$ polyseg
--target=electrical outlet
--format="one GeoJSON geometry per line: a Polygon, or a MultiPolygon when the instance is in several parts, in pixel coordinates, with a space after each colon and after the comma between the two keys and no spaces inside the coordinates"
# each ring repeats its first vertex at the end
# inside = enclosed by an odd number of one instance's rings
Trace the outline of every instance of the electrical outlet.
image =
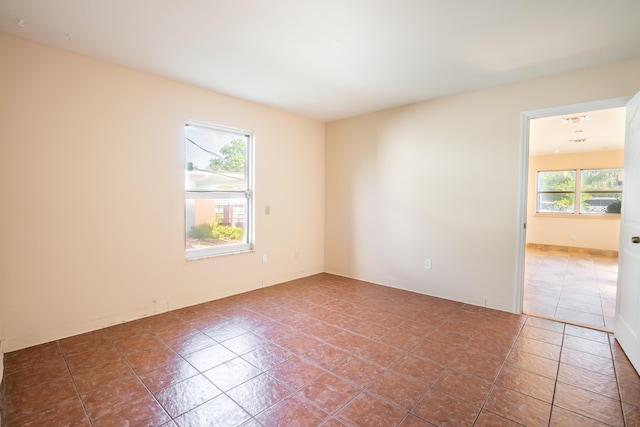
{"type": "Polygon", "coordinates": [[[569,239],[572,240],[576,240],[576,238],[577,238],[575,234],[569,234],[569,239]]]}
{"type": "Polygon", "coordinates": [[[268,256],[267,254],[263,254],[262,257],[262,263],[265,264],[268,262],[268,256]]]}
{"type": "Polygon", "coordinates": [[[432,260],[430,259],[425,259],[424,264],[424,268],[427,270],[431,270],[432,268],[432,260]]]}

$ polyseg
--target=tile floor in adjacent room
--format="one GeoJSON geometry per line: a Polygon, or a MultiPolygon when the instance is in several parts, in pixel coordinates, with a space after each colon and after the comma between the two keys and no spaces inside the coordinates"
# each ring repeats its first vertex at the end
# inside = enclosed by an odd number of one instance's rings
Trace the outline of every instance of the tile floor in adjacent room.
{"type": "Polygon", "coordinates": [[[523,312],[561,321],[613,331],[615,320],[615,312],[618,266],[617,256],[607,255],[605,250],[600,254],[593,254],[561,250],[550,247],[534,248],[528,247],[526,251],[525,264],[525,279],[523,305],[523,312]]]}
{"type": "Polygon", "coordinates": [[[321,274],[6,354],[1,417],[6,426],[288,426],[516,426],[625,426],[640,425],[640,379],[611,334],[538,318],[501,312],[325,274],[321,274]]]}

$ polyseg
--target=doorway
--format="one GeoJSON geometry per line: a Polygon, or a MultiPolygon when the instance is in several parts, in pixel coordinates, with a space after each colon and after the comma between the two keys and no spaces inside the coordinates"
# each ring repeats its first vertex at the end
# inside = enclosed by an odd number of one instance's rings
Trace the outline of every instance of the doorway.
{"type": "Polygon", "coordinates": [[[624,159],[625,107],[628,98],[624,98],[549,109],[523,113],[523,175],[524,207],[521,215],[527,231],[522,236],[522,274],[521,297],[522,311],[527,314],[609,331],[614,329],[617,280],[617,252],[619,244],[620,216],[607,206],[620,194],[616,188],[600,187],[594,190],[585,184],[589,176],[622,169],[624,159]],[[558,184],[546,189],[550,175],[559,174],[566,186],[558,184]]]}

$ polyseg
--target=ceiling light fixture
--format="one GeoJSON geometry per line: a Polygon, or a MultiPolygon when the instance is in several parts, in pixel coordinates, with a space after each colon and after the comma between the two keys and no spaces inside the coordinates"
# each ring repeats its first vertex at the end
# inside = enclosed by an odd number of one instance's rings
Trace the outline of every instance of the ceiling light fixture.
{"type": "Polygon", "coordinates": [[[578,143],[582,143],[586,142],[586,138],[581,138],[583,139],[571,139],[567,141],[569,142],[578,143]]]}
{"type": "Polygon", "coordinates": [[[562,123],[565,124],[578,123],[584,121],[588,121],[590,116],[586,115],[582,115],[584,116],[576,116],[564,118],[562,119],[562,123]]]}

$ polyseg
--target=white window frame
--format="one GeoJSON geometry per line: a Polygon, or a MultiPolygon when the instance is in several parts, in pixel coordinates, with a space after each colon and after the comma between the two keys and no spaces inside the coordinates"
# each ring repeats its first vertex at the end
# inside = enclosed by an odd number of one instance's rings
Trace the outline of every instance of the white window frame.
{"type": "MultiPolygon", "coordinates": [[[[246,188],[242,190],[216,190],[210,191],[206,190],[190,191],[186,189],[187,183],[186,172],[184,176],[185,200],[185,219],[183,224],[185,255],[186,260],[194,260],[219,256],[250,252],[254,251],[254,226],[255,222],[254,201],[254,133],[247,131],[214,124],[192,121],[186,121],[184,127],[192,126],[210,130],[234,134],[246,138],[247,142],[245,153],[245,180],[246,188]],[[216,246],[187,249],[187,206],[188,200],[207,199],[240,199],[246,199],[244,230],[245,242],[239,243],[232,243],[216,246]]],[[[184,139],[185,149],[188,142],[185,131],[184,139]]],[[[187,169],[186,151],[185,153],[185,172],[187,169]]]]}
{"type": "Polygon", "coordinates": [[[593,217],[619,215],[615,213],[595,212],[581,212],[581,196],[586,193],[593,194],[604,193],[616,193],[620,194],[620,200],[622,197],[623,190],[592,190],[594,191],[583,190],[582,179],[582,172],[594,170],[606,170],[623,169],[619,167],[593,167],[589,168],[580,168],[549,170],[540,170],[536,172],[536,215],[582,215],[586,217],[593,217]],[[538,191],[540,173],[545,172],[571,172],[575,173],[575,187],[573,191],[538,191]],[[552,212],[540,211],[539,201],[540,201],[540,194],[574,194],[574,204],[572,212],[565,212],[557,211],[552,212]]]}

